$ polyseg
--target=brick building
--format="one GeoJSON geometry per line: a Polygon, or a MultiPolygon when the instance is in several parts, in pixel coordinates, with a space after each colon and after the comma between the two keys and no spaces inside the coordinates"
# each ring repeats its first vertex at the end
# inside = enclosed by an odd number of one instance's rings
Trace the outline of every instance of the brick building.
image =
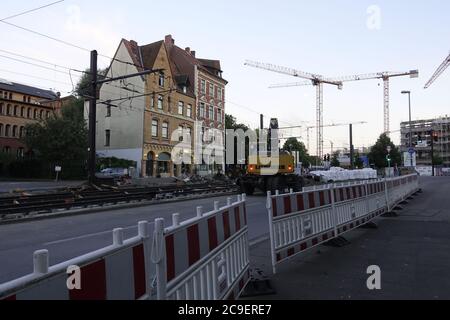
{"type": "Polygon", "coordinates": [[[44,119],[48,118],[55,113],[60,113],[61,101],[59,93],[58,93],[0,79],[0,152],[6,153],[21,158],[27,150],[25,145],[20,141],[25,133],[25,125],[35,123],[44,119]]]}

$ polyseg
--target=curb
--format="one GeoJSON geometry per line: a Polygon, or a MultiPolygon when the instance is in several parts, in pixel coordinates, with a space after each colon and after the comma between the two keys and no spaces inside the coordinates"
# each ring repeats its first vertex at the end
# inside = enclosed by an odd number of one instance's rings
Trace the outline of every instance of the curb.
{"type": "Polygon", "coordinates": [[[133,203],[115,204],[117,205],[104,206],[62,211],[58,212],[39,214],[34,214],[28,215],[22,218],[6,220],[0,220],[0,225],[7,225],[11,224],[24,223],[32,221],[36,221],[48,219],[53,219],[63,217],[81,215],[92,213],[104,212],[105,211],[133,208],[143,207],[169,203],[174,203],[213,197],[219,197],[229,195],[235,195],[239,194],[238,192],[231,191],[227,192],[213,194],[207,194],[199,196],[191,196],[182,198],[144,201],[141,201],[133,203]]]}

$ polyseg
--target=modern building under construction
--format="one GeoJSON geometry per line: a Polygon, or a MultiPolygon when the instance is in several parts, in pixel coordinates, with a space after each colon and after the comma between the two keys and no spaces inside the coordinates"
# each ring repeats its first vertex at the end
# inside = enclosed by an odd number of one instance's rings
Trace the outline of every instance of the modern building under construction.
{"type": "MultiPolygon", "coordinates": [[[[411,121],[411,125],[412,147],[417,151],[417,166],[432,166],[432,148],[434,151],[435,158],[443,160],[443,166],[450,167],[450,116],[446,116],[435,119],[411,121]]],[[[401,152],[408,152],[410,145],[410,126],[408,121],[401,123],[401,152]]]]}

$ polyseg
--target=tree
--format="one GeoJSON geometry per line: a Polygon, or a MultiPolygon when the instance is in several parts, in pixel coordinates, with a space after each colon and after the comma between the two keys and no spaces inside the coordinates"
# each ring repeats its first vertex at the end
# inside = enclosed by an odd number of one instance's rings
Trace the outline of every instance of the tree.
{"type": "Polygon", "coordinates": [[[39,159],[43,160],[51,167],[58,165],[63,167],[63,177],[80,177],[85,175],[85,164],[87,159],[88,137],[88,133],[85,121],[83,115],[83,99],[78,99],[63,107],[61,117],[55,115],[38,123],[30,124],[26,126],[26,134],[23,140],[28,147],[34,152],[39,159]]]}
{"type": "Polygon", "coordinates": [[[298,161],[301,162],[303,167],[309,167],[311,162],[311,160],[305,145],[296,138],[288,138],[283,147],[283,150],[291,152],[294,151],[298,151],[299,153],[299,157],[298,161]]]}
{"type": "Polygon", "coordinates": [[[444,162],[442,158],[436,153],[434,153],[432,160],[432,164],[438,166],[442,165],[444,162]]]}
{"type": "MultiPolygon", "coordinates": [[[[91,95],[91,88],[92,76],[90,72],[90,69],[86,69],[84,73],[82,73],[82,75],[80,79],[75,88],[75,92],[76,94],[79,98],[89,96],[91,95]]],[[[107,71],[107,69],[99,69],[98,72],[98,79],[104,79],[107,71]]]]}
{"type": "Polygon", "coordinates": [[[388,162],[386,158],[387,154],[387,147],[390,146],[391,148],[390,156],[391,160],[390,166],[401,165],[401,155],[399,150],[385,133],[382,133],[376,143],[372,148],[368,156],[370,163],[375,165],[378,168],[383,168],[388,167],[388,162]]]}
{"type": "Polygon", "coordinates": [[[237,119],[231,115],[229,114],[225,114],[225,128],[227,129],[231,129],[236,130],[241,129],[245,131],[246,131],[249,129],[246,125],[241,123],[237,123],[237,119]]]}
{"type": "Polygon", "coordinates": [[[331,160],[331,166],[334,167],[339,167],[340,165],[340,163],[338,159],[339,155],[339,152],[334,152],[331,160]]]}

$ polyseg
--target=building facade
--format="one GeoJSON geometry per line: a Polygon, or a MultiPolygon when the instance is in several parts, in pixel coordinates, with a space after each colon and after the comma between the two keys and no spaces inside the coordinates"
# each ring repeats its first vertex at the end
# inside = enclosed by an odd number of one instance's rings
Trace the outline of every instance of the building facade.
{"type": "MultiPolygon", "coordinates": [[[[444,166],[450,166],[450,117],[446,116],[435,119],[421,120],[411,121],[411,128],[412,146],[416,151],[416,158],[417,166],[432,166],[432,148],[431,146],[433,142],[434,154],[435,157],[442,159],[444,166]]],[[[409,122],[401,122],[401,152],[408,152],[410,145],[410,127],[409,122]]]]}
{"type": "Polygon", "coordinates": [[[60,94],[45,90],[16,83],[0,79],[0,152],[21,158],[26,154],[27,148],[21,140],[25,134],[25,129],[26,125],[38,122],[60,112],[61,106],[60,94]]]}
{"type": "MultiPolygon", "coordinates": [[[[141,46],[135,41],[122,39],[106,75],[111,78],[140,72],[144,70],[158,70],[153,73],[117,81],[104,83],[100,88],[97,104],[96,149],[99,157],[115,157],[136,161],[139,174],[144,177],[156,177],[179,176],[185,173],[198,173],[198,168],[194,164],[193,151],[195,147],[194,131],[196,121],[204,119],[204,127],[225,130],[224,98],[226,81],[221,77],[220,62],[216,60],[195,59],[195,52],[177,47],[173,38],[169,35],[163,40],[141,46]],[[190,150],[179,150],[180,143],[187,144],[190,136],[190,150]],[[190,160],[185,162],[187,156],[190,160]]],[[[88,102],[85,106],[85,116],[88,120],[88,102]]]]}

